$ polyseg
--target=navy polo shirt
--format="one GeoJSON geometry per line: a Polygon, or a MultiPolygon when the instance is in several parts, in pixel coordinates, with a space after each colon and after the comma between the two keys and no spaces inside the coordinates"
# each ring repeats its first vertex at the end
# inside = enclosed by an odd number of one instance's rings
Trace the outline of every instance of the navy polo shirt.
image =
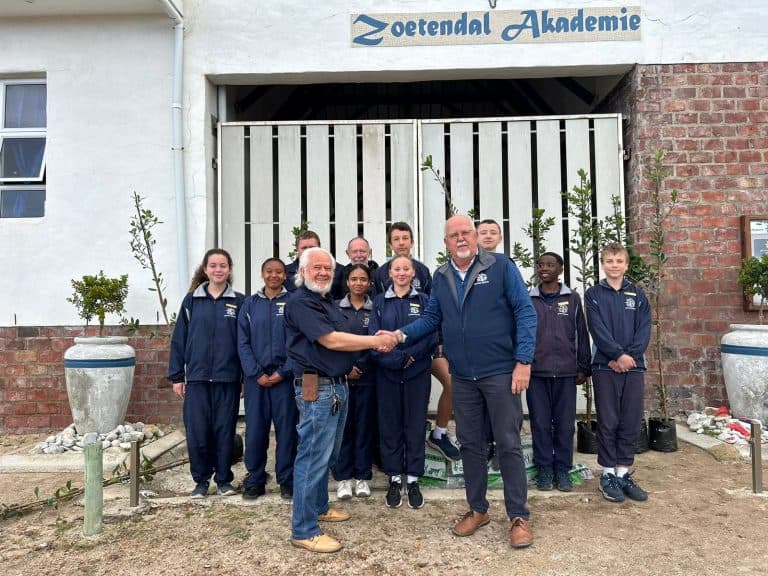
{"type": "Polygon", "coordinates": [[[347,320],[328,295],[324,297],[301,286],[289,298],[285,308],[285,321],[288,355],[297,367],[295,373],[298,378],[305,370],[314,370],[326,376],[335,377],[346,376],[352,368],[356,355],[352,352],[333,351],[322,346],[317,339],[334,331],[346,331],[347,320]]]}

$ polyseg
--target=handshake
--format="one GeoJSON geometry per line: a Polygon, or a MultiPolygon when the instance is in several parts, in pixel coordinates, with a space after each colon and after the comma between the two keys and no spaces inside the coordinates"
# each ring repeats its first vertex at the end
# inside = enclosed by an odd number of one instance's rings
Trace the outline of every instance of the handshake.
{"type": "Polygon", "coordinates": [[[373,349],[379,352],[385,353],[389,352],[399,344],[404,341],[404,335],[400,330],[392,331],[380,330],[373,336],[374,340],[374,344],[373,349]]]}

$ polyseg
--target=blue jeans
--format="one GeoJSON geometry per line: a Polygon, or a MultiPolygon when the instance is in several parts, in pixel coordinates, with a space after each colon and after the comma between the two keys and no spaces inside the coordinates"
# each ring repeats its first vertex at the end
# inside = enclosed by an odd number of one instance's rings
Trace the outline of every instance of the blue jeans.
{"type": "Polygon", "coordinates": [[[329,467],[334,465],[341,445],[348,407],[348,389],[345,378],[341,379],[319,378],[319,395],[315,402],[305,402],[301,396],[301,379],[294,380],[296,400],[299,411],[298,435],[299,439],[298,447],[294,468],[294,484],[292,522],[292,538],[299,540],[309,539],[321,533],[317,517],[328,511],[328,477],[329,467]],[[333,405],[334,397],[338,399],[338,411],[333,414],[333,405]]]}

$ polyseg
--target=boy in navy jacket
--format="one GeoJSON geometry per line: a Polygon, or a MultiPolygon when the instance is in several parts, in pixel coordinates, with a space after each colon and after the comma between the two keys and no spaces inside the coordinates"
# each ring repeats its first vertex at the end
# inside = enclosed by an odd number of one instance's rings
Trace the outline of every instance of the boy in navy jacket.
{"type": "Polygon", "coordinates": [[[641,427],[645,365],[644,354],[650,340],[651,316],[649,303],[643,291],[624,277],[628,267],[628,251],[620,243],[610,243],[601,251],[601,261],[605,277],[600,283],[588,289],[585,295],[588,326],[593,339],[592,367],[595,401],[598,419],[598,463],[604,468],[600,480],[600,491],[607,500],[620,503],[626,497],[639,501],[647,500],[647,495],[630,476],[629,468],[634,464],[635,444],[641,427]]]}
{"type": "Polygon", "coordinates": [[[563,270],[563,258],[555,252],[545,252],[538,259],[538,276],[541,283],[529,290],[537,316],[536,350],[532,367],[532,379],[526,395],[532,432],[534,459],[538,467],[537,486],[538,490],[551,490],[554,482],[559,491],[572,491],[572,484],[568,473],[572,465],[576,404],[576,386],[584,382],[590,373],[590,354],[589,341],[581,299],[577,293],[557,280],[563,270]]]}

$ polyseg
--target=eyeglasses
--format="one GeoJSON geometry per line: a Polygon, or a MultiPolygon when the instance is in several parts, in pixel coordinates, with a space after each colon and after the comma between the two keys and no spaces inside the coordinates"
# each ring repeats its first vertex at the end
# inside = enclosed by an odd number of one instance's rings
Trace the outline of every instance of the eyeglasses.
{"type": "Polygon", "coordinates": [[[446,236],[446,238],[452,241],[456,241],[460,238],[462,239],[466,239],[470,237],[474,231],[472,230],[464,230],[464,231],[453,233],[446,236]]]}

